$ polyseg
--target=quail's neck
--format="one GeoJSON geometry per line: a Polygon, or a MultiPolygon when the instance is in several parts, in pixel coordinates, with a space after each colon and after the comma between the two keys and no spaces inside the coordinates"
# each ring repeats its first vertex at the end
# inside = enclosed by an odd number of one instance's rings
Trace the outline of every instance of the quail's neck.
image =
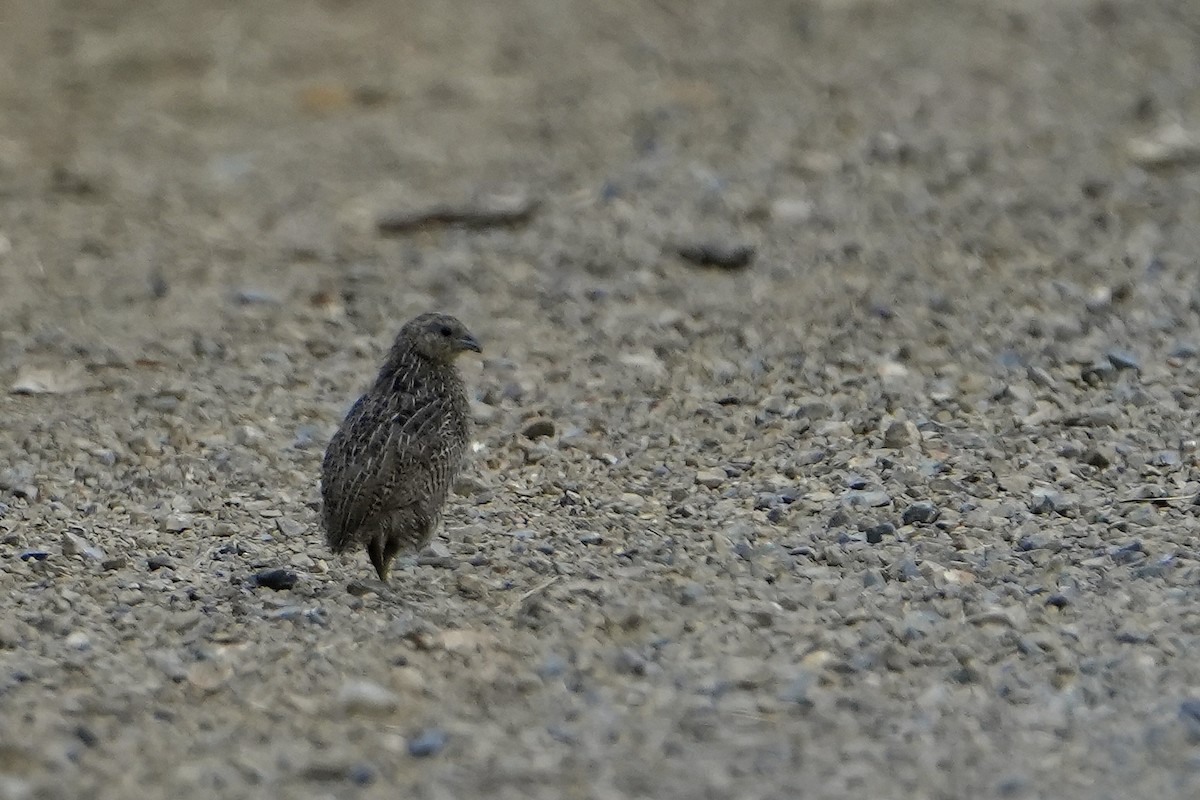
{"type": "Polygon", "coordinates": [[[415,348],[410,346],[402,348],[393,348],[389,353],[379,373],[376,384],[379,388],[396,392],[403,391],[417,383],[453,384],[459,381],[457,372],[453,364],[434,360],[418,352],[415,348]]]}

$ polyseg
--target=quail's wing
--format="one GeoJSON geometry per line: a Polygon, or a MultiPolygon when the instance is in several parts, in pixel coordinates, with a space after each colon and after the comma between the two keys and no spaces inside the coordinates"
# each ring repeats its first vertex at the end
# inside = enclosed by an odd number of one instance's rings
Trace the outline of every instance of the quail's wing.
{"type": "Polygon", "coordinates": [[[337,532],[339,539],[352,534],[383,509],[406,505],[418,499],[425,483],[423,475],[438,454],[443,401],[432,393],[419,391],[366,396],[360,399],[348,416],[345,427],[345,456],[342,461],[343,467],[326,491],[326,496],[334,500],[326,508],[328,529],[337,532]]]}

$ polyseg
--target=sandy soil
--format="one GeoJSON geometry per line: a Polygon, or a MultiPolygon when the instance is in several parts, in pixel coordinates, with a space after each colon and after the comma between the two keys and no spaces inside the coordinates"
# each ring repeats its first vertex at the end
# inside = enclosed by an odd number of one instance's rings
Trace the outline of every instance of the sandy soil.
{"type": "Polygon", "coordinates": [[[1200,796],[1200,654],[1196,414],[1200,343],[1200,171],[1187,132],[1200,130],[1200,4],[1141,0],[743,0],[739,2],[162,2],[23,3],[0,11],[0,799],[169,797],[656,798],[1180,798],[1200,796]],[[433,307],[460,315],[484,342],[484,357],[464,362],[477,420],[475,452],[434,548],[399,563],[389,588],[375,586],[365,556],[332,558],[316,525],[316,470],[325,442],[403,320],[433,307]],[[440,225],[381,236],[380,215],[493,203],[497,195],[537,202],[533,215],[498,228],[440,225]],[[679,247],[754,248],[743,268],[700,267],[678,256],[679,247]]]}

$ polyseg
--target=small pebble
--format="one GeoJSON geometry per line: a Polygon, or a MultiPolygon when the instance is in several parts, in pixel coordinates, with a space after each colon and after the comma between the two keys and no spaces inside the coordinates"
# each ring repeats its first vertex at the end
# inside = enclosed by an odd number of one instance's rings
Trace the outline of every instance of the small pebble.
{"type": "Polygon", "coordinates": [[[1045,488],[1034,488],[1029,506],[1032,513],[1042,515],[1053,513],[1056,509],[1057,504],[1061,501],[1061,495],[1057,492],[1053,490],[1045,488]]]}
{"type": "Polygon", "coordinates": [[[560,676],[566,672],[568,667],[568,662],[560,656],[552,655],[545,658],[538,667],[536,671],[539,677],[543,679],[548,679],[560,676]]]}
{"type": "Polygon", "coordinates": [[[239,305],[275,305],[281,302],[279,297],[274,293],[268,290],[247,287],[234,290],[233,297],[234,302],[239,305]]]}
{"type": "Polygon", "coordinates": [[[882,522],[868,528],[865,532],[866,541],[871,544],[878,544],[882,542],[884,538],[894,535],[896,528],[891,522],[882,522]]]}
{"type": "Polygon", "coordinates": [[[931,524],[937,520],[940,514],[939,510],[933,503],[926,501],[919,501],[906,508],[902,514],[902,524],[906,525],[917,524],[931,524]]]}
{"type": "Polygon", "coordinates": [[[748,266],[754,258],[755,248],[748,244],[712,241],[706,242],[682,244],[676,248],[677,254],[684,260],[696,265],[713,267],[730,270],[737,270],[748,266]]]}
{"type": "Polygon", "coordinates": [[[1115,349],[1111,349],[1106,352],[1105,356],[1114,367],[1118,369],[1122,369],[1141,370],[1140,362],[1136,355],[1129,351],[1115,349]]]}
{"type": "Polygon", "coordinates": [[[171,513],[165,519],[163,525],[164,531],[176,533],[184,531],[191,527],[191,522],[187,514],[171,513]]]}
{"type": "Polygon", "coordinates": [[[360,786],[367,786],[372,784],[376,781],[377,775],[375,770],[369,764],[359,763],[351,766],[348,771],[347,776],[348,780],[355,785],[360,786]]]}
{"type": "Polygon", "coordinates": [[[414,757],[427,757],[435,755],[443,749],[448,741],[448,735],[439,728],[428,728],[411,737],[408,742],[408,753],[414,757]]]}
{"type": "Polygon", "coordinates": [[[892,449],[902,449],[915,445],[921,441],[921,433],[915,424],[910,421],[894,421],[885,430],[883,438],[883,446],[892,449]]]}
{"type": "Polygon", "coordinates": [[[849,490],[841,498],[842,505],[849,508],[862,507],[881,507],[891,503],[891,498],[889,494],[883,491],[849,490]]]}
{"type": "Polygon", "coordinates": [[[539,419],[529,424],[523,429],[522,434],[527,438],[532,440],[544,437],[549,437],[555,435],[555,427],[552,421],[545,419],[539,419]]]}
{"type": "Polygon", "coordinates": [[[254,574],[250,580],[253,585],[278,591],[291,589],[295,587],[299,580],[298,574],[292,570],[281,568],[274,568],[260,571],[254,574]]]}

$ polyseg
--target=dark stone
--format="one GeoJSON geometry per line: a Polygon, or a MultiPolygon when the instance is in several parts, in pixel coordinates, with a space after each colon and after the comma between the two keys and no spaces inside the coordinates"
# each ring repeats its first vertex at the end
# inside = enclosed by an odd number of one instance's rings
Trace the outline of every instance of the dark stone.
{"type": "Polygon", "coordinates": [[[1071,600],[1065,595],[1061,593],[1055,593],[1048,596],[1045,602],[1046,605],[1061,609],[1071,605],[1071,600]]]}
{"type": "Polygon", "coordinates": [[[882,542],[885,537],[893,535],[896,529],[892,523],[888,522],[883,522],[868,528],[865,532],[867,542],[871,544],[878,544],[882,542]]]}
{"type": "Polygon", "coordinates": [[[679,601],[681,605],[692,605],[705,596],[705,590],[703,585],[698,583],[690,583],[681,589],[679,601]]]}
{"type": "Polygon", "coordinates": [[[1135,540],[1124,545],[1112,549],[1109,553],[1113,560],[1120,564],[1129,564],[1144,559],[1146,555],[1144,547],[1140,540],[1135,540]]]}
{"type": "Polygon", "coordinates": [[[536,199],[522,195],[483,197],[472,203],[461,205],[432,205],[424,208],[386,213],[378,218],[376,224],[378,234],[386,236],[405,235],[424,230],[453,226],[467,229],[510,228],[521,226],[532,220],[540,204],[536,199]]]}
{"type": "Polygon", "coordinates": [[[419,732],[408,740],[408,753],[414,757],[427,757],[435,755],[443,749],[448,741],[448,734],[439,728],[429,728],[419,732]]]}
{"type": "Polygon", "coordinates": [[[252,576],[253,585],[278,591],[291,589],[296,586],[299,580],[297,573],[291,570],[282,568],[278,568],[259,571],[252,576]]]}
{"type": "Polygon", "coordinates": [[[539,419],[526,426],[522,432],[524,436],[530,439],[534,439],[553,436],[555,433],[555,427],[552,421],[544,419],[539,419]]]}
{"type": "Polygon", "coordinates": [[[901,520],[903,524],[907,525],[912,524],[930,524],[936,521],[940,515],[938,508],[932,503],[927,501],[922,501],[911,504],[903,513],[901,520]]]}
{"type": "Polygon", "coordinates": [[[1140,370],[1140,360],[1132,352],[1113,348],[1106,352],[1105,356],[1113,366],[1118,369],[1125,369],[1140,370]]]}
{"type": "Polygon", "coordinates": [[[554,655],[550,655],[539,665],[536,671],[539,677],[546,679],[558,677],[565,673],[568,667],[567,661],[560,656],[554,655]]]}
{"type": "Polygon", "coordinates": [[[350,782],[359,786],[367,786],[373,784],[376,779],[376,771],[368,764],[360,763],[351,766],[347,772],[347,777],[350,782]]]}
{"type": "Polygon", "coordinates": [[[1179,714],[1181,720],[1186,728],[1189,741],[1194,744],[1200,743],[1200,699],[1190,698],[1180,703],[1179,714]]]}
{"type": "Polygon", "coordinates": [[[676,248],[677,254],[686,261],[701,266],[706,266],[732,270],[741,269],[749,265],[753,259],[756,252],[754,246],[738,243],[720,242],[685,243],[676,248]]]}

